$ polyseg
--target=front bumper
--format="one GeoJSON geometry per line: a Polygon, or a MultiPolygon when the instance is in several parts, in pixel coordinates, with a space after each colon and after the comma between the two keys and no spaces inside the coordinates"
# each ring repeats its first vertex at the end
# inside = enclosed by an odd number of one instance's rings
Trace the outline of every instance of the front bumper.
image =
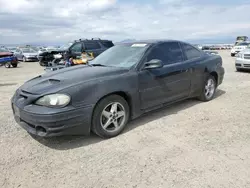
{"type": "Polygon", "coordinates": [[[31,56],[27,56],[25,57],[26,61],[38,61],[38,58],[36,57],[31,56]]]}
{"type": "Polygon", "coordinates": [[[250,69],[250,59],[243,59],[237,58],[235,61],[235,67],[241,69],[250,69]]]}
{"type": "Polygon", "coordinates": [[[71,108],[68,110],[62,109],[60,112],[60,109],[51,109],[51,108],[34,105],[23,106],[13,97],[11,100],[11,104],[14,117],[16,122],[23,128],[32,135],[36,135],[42,137],[49,137],[65,135],[87,135],[90,133],[91,121],[93,106],[91,105],[79,108],[71,108]]]}

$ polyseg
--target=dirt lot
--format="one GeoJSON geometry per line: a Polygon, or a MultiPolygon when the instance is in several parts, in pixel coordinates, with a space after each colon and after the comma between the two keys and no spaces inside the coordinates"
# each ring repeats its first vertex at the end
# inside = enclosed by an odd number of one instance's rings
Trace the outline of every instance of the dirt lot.
{"type": "Polygon", "coordinates": [[[183,102],[147,115],[131,122],[123,134],[113,139],[103,140],[96,136],[92,135],[88,137],[65,137],[54,139],[34,139],[15,123],[11,113],[10,99],[17,87],[30,78],[44,72],[38,63],[21,63],[17,69],[8,69],[0,67],[0,164],[0,187],[7,188],[17,187],[28,188],[44,187],[51,188],[55,187],[64,188],[87,188],[94,187],[98,188],[111,187],[120,188],[124,187],[141,188],[151,187],[156,188],[160,187],[165,188],[173,187],[184,188],[194,187],[201,188],[222,187],[229,188],[239,188],[250,187],[250,126],[249,122],[250,106],[250,74],[246,72],[242,73],[235,72],[234,63],[234,58],[230,57],[230,51],[221,52],[226,73],[224,82],[218,89],[215,100],[205,103],[194,100],[188,100],[183,102]]]}

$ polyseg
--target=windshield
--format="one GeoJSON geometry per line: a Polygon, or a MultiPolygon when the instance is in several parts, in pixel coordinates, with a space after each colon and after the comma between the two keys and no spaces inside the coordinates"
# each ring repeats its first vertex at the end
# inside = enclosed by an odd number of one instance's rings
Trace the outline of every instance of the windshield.
{"type": "Polygon", "coordinates": [[[22,49],[22,52],[25,53],[33,53],[36,52],[32,49],[22,49]]]}
{"type": "Polygon", "coordinates": [[[249,37],[245,36],[239,36],[235,39],[238,40],[245,40],[249,37]]]}
{"type": "Polygon", "coordinates": [[[117,45],[112,47],[108,49],[102,53],[89,63],[90,65],[93,64],[100,64],[106,66],[112,66],[116,67],[129,68],[138,63],[138,62],[141,58],[143,54],[146,50],[148,47],[148,45],[144,44],[140,44],[136,45],[136,44],[129,45],[125,44],[127,45],[117,45]]]}
{"type": "Polygon", "coordinates": [[[73,43],[67,43],[69,44],[65,44],[59,47],[60,50],[65,50],[69,48],[73,43]]]}

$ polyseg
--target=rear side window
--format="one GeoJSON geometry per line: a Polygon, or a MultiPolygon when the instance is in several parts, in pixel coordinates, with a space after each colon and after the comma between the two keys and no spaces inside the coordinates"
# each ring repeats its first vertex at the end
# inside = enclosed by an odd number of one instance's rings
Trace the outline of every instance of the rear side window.
{"type": "Polygon", "coordinates": [[[103,43],[101,44],[108,48],[112,47],[113,46],[114,46],[113,42],[109,41],[104,41],[100,42],[103,43]]]}
{"type": "Polygon", "coordinates": [[[182,43],[183,49],[186,55],[188,60],[189,60],[201,57],[202,53],[197,49],[191,45],[184,43],[182,43]]]}
{"type": "Polygon", "coordinates": [[[95,41],[91,42],[84,42],[85,48],[87,50],[91,50],[100,49],[101,47],[99,43],[97,42],[93,42],[95,41]]]}
{"type": "Polygon", "coordinates": [[[184,60],[183,57],[182,51],[180,46],[178,42],[169,42],[161,44],[160,44],[153,49],[150,53],[147,58],[147,61],[149,61],[153,59],[158,59],[162,61],[164,65],[172,64],[181,62],[184,60]]]}

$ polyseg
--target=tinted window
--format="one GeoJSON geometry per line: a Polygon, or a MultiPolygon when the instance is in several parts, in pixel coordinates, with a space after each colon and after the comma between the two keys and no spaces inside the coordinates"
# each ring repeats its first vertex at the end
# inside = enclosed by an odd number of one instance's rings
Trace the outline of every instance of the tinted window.
{"type": "Polygon", "coordinates": [[[105,47],[109,48],[115,45],[110,41],[103,41],[101,42],[105,47]]]}
{"type": "Polygon", "coordinates": [[[201,52],[199,50],[192,46],[188,44],[183,43],[182,46],[183,44],[183,48],[186,54],[188,60],[200,57],[201,56],[201,52]]]}
{"type": "Polygon", "coordinates": [[[158,59],[162,61],[164,65],[176,63],[183,61],[183,55],[180,46],[178,42],[167,42],[169,43],[164,43],[159,45],[153,49],[147,57],[147,61],[149,61],[153,59],[158,59]]]}
{"type": "Polygon", "coordinates": [[[85,48],[87,50],[91,50],[100,49],[101,47],[99,43],[97,42],[84,42],[85,48]]]}
{"type": "Polygon", "coordinates": [[[71,48],[71,52],[78,53],[80,52],[81,54],[82,50],[82,44],[81,43],[78,43],[74,44],[71,48]]]}

